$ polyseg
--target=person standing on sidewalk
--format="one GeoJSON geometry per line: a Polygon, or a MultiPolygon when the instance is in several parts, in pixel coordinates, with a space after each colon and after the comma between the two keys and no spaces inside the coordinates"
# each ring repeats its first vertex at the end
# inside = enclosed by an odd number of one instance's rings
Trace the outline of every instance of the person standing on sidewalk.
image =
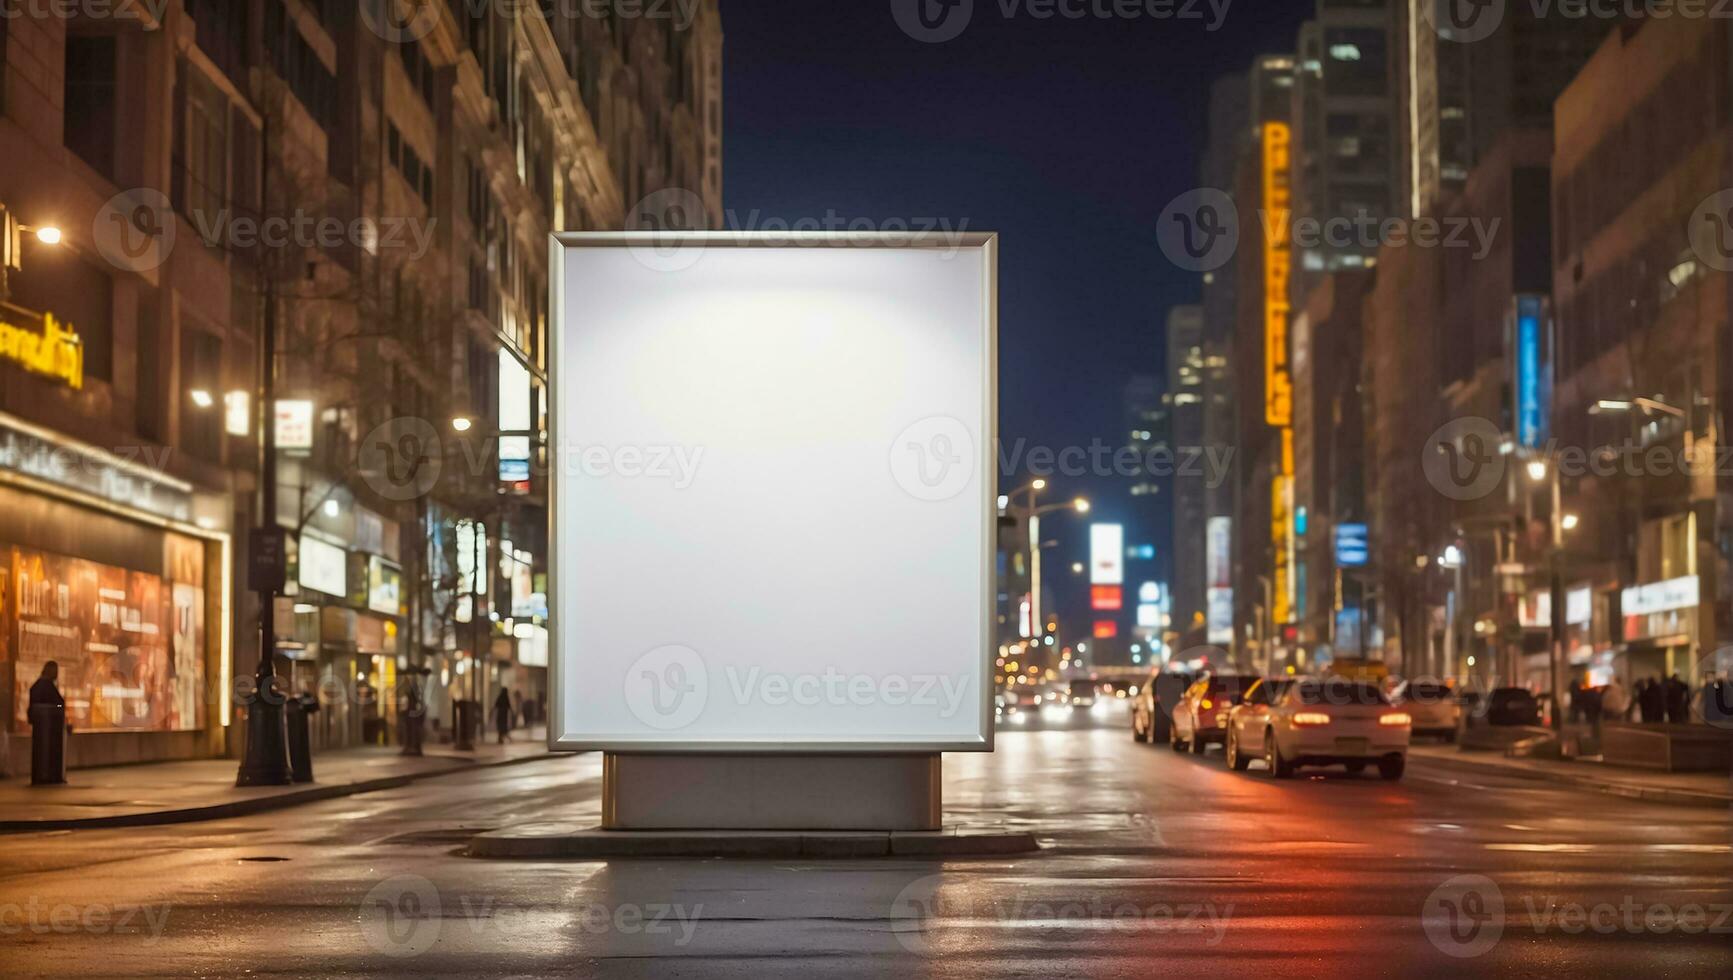
{"type": "Polygon", "coordinates": [[[1614,675],[1602,691],[1601,700],[1602,714],[1607,720],[1625,721],[1630,708],[1630,697],[1618,677],[1614,675]]]}
{"type": "Polygon", "coordinates": [[[1664,683],[1664,693],[1666,721],[1675,724],[1684,724],[1689,722],[1690,688],[1675,672],[1664,683]]]}
{"type": "Polygon", "coordinates": [[[509,741],[512,724],[513,709],[509,691],[502,686],[494,702],[493,710],[498,741],[502,745],[509,741]]]}

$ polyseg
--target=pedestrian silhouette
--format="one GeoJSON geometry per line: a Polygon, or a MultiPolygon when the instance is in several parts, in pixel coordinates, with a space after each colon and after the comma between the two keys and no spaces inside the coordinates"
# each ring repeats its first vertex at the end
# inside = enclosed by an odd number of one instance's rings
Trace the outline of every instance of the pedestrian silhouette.
{"type": "Polygon", "coordinates": [[[40,705],[48,705],[59,708],[65,708],[64,699],[57,686],[59,669],[56,661],[51,660],[44,663],[38,679],[34,683],[30,690],[29,704],[33,706],[40,705]]]}
{"type": "Polygon", "coordinates": [[[499,744],[503,744],[510,741],[510,732],[512,725],[512,705],[509,691],[502,686],[493,705],[497,735],[499,744]]]}
{"type": "Polygon", "coordinates": [[[1667,721],[1674,724],[1683,724],[1689,722],[1690,687],[1675,673],[1664,682],[1663,688],[1666,716],[1667,721]]]}

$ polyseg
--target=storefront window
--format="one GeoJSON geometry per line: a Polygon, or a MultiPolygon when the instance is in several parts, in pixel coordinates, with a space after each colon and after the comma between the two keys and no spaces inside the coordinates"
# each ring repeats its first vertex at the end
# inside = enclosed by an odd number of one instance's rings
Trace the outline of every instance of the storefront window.
{"type": "Polygon", "coordinates": [[[204,675],[205,627],[204,550],[197,541],[170,535],[165,539],[164,576],[10,545],[0,545],[0,653],[13,657],[13,709],[15,729],[27,725],[28,692],[47,660],[57,661],[70,724],[79,731],[183,731],[204,728],[206,715],[204,675]]]}

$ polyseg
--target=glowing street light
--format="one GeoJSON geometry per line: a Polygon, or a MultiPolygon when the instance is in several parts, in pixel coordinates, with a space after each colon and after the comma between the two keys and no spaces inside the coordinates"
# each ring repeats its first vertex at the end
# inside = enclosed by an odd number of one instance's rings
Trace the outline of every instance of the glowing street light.
{"type": "Polygon", "coordinates": [[[1548,465],[1544,460],[1530,460],[1526,467],[1529,478],[1537,483],[1546,480],[1548,475],[1549,469],[1548,465]]]}
{"type": "Polygon", "coordinates": [[[461,433],[468,432],[473,426],[473,421],[467,417],[459,416],[451,419],[451,425],[454,431],[461,433]]]}
{"type": "Polygon", "coordinates": [[[45,245],[54,246],[59,245],[63,239],[63,234],[60,228],[52,225],[37,227],[35,233],[38,241],[45,245]]]}
{"type": "Polygon", "coordinates": [[[1580,517],[1576,514],[1565,514],[1561,519],[1561,526],[1564,531],[1573,531],[1580,525],[1580,517]]]}

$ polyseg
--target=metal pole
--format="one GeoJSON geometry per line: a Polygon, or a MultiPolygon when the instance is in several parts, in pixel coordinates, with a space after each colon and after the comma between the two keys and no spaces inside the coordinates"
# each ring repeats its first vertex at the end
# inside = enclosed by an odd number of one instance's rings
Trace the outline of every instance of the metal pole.
{"type": "MultiPolygon", "coordinates": [[[[236,785],[288,785],[293,780],[288,758],[284,692],[278,690],[274,671],[276,574],[274,570],[258,583],[260,641],[254,693],[249,708],[245,750],[236,785]]],[[[274,418],[276,366],[276,295],[272,263],[261,261],[265,290],[261,342],[263,361],[260,402],[261,482],[261,513],[257,525],[261,528],[277,528],[277,457],[274,418]]],[[[270,207],[270,113],[266,112],[261,129],[261,211],[270,207]]]]}
{"type": "Polygon", "coordinates": [[[1551,609],[1549,636],[1549,683],[1553,710],[1551,724],[1553,731],[1563,733],[1565,711],[1562,696],[1564,666],[1563,636],[1565,615],[1562,574],[1562,558],[1563,538],[1561,504],[1562,498],[1558,459],[1553,459],[1549,468],[1551,476],[1550,487],[1551,500],[1549,566],[1551,609]]]}
{"type": "Polygon", "coordinates": [[[1031,602],[1032,634],[1039,640],[1044,639],[1046,632],[1043,612],[1041,608],[1041,550],[1039,538],[1039,516],[1034,505],[1032,490],[1028,519],[1030,535],[1031,569],[1031,602]]]}

